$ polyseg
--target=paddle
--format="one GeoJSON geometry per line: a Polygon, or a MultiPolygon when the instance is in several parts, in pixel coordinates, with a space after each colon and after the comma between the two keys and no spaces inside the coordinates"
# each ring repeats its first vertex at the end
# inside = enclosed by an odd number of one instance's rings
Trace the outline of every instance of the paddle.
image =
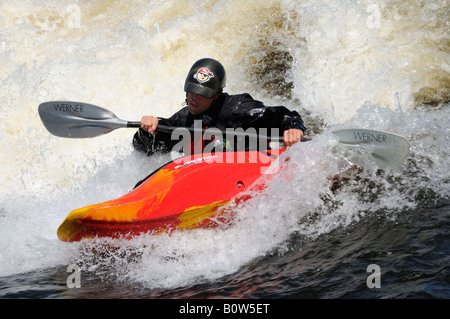
{"type": "MultiPolygon", "coordinates": [[[[69,101],[53,101],[40,104],[38,109],[41,120],[48,131],[55,136],[70,138],[90,138],[108,133],[118,128],[136,128],[140,127],[140,122],[132,122],[119,119],[115,114],[108,110],[91,104],[69,101]]],[[[367,144],[374,160],[381,169],[389,169],[399,167],[403,162],[407,156],[409,151],[409,143],[404,137],[386,132],[363,129],[342,129],[333,131],[341,144],[349,148],[354,148],[355,146],[367,144]]],[[[215,132],[237,136],[262,139],[274,141],[281,141],[284,139],[279,136],[267,136],[239,131],[230,131],[222,132],[215,128],[215,132]]],[[[363,153],[353,152],[351,161],[358,165],[364,166],[367,161],[367,157],[363,153]]],[[[171,132],[180,128],[170,126],[158,125],[158,131],[171,132]]],[[[205,133],[207,130],[199,128],[183,128],[192,132],[205,133]]],[[[301,140],[306,141],[310,140],[308,137],[301,140]]]]}
{"type": "Polygon", "coordinates": [[[402,136],[386,132],[364,129],[355,128],[353,129],[343,129],[332,131],[338,138],[341,145],[344,145],[352,151],[350,155],[350,161],[360,166],[367,166],[368,156],[364,154],[362,145],[367,147],[367,151],[370,152],[374,160],[380,169],[394,169],[400,167],[408,155],[410,146],[408,140],[402,136]],[[359,148],[355,150],[355,146],[359,146],[359,148]]]}
{"type": "Polygon", "coordinates": [[[41,120],[48,131],[52,134],[59,137],[74,138],[90,138],[108,133],[118,128],[133,127],[140,127],[140,122],[127,122],[116,117],[114,113],[100,107],[91,104],[67,101],[55,101],[53,102],[45,102],[39,105],[38,110],[41,120]]]}
{"type": "MultiPolygon", "coordinates": [[[[68,101],[52,101],[40,104],[38,110],[41,120],[48,131],[55,136],[69,138],[88,138],[106,134],[118,128],[136,128],[140,127],[140,122],[125,121],[118,118],[115,114],[110,111],[95,105],[84,103],[68,101]]],[[[260,134],[254,134],[247,132],[228,130],[223,132],[215,128],[207,130],[195,127],[184,127],[180,129],[186,129],[193,133],[198,133],[203,134],[208,131],[212,136],[214,132],[241,137],[245,137],[270,140],[273,141],[283,141],[283,137],[277,136],[267,136],[260,134]]],[[[169,126],[159,124],[157,130],[163,132],[171,132],[181,127],[169,126]]],[[[303,141],[310,140],[305,137],[303,141]]]]}

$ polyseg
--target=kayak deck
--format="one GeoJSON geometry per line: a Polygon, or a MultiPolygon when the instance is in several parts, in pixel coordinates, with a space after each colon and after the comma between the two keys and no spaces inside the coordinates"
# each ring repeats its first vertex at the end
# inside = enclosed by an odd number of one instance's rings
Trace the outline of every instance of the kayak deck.
{"type": "Polygon", "coordinates": [[[153,173],[135,189],[119,198],[101,203],[88,206],[72,211],[58,229],[57,234],[61,240],[71,242],[94,237],[110,237],[114,238],[123,237],[129,238],[142,233],[150,233],[154,234],[194,228],[204,228],[216,226],[224,213],[228,213],[225,206],[233,201],[244,200],[251,197],[250,191],[255,191],[263,187],[266,180],[278,170],[279,165],[273,164],[284,149],[260,152],[256,151],[236,152],[209,154],[198,154],[184,157],[168,163],[153,173]]]}

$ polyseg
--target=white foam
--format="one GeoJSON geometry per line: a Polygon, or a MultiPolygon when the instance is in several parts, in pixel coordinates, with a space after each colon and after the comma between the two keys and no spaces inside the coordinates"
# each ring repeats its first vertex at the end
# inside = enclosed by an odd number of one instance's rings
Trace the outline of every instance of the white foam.
{"type": "Polygon", "coordinates": [[[413,93],[423,86],[430,85],[428,79],[448,67],[443,61],[449,56],[439,48],[443,25],[438,23],[446,9],[427,3],[421,8],[408,1],[395,4],[390,1],[377,1],[382,15],[380,28],[366,25],[374,11],[367,11],[372,2],[265,1],[242,3],[231,1],[167,1],[135,4],[127,1],[111,4],[107,2],[81,3],[68,1],[7,1],[0,4],[0,109],[1,113],[0,168],[0,276],[70,263],[77,259],[94,272],[104,264],[115,280],[127,280],[153,287],[171,287],[189,284],[201,279],[211,280],[233,272],[256,258],[288,248],[287,242],[291,236],[301,235],[313,238],[359,219],[365,213],[387,207],[395,211],[406,205],[414,206],[418,188],[429,187],[441,195],[448,194],[448,106],[429,111],[413,110],[413,93]],[[172,236],[144,237],[123,245],[124,262],[117,266],[111,265],[108,259],[94,259],[79,246],[62,243],[56,238],[56,229],[72,209],[120,196],[132,188],[137,181],[162,164],[162,158],[146,159],[132,152],[131,140],[134,130],[121,129],[104,136],[86,140],[64,139],[51,136],[42,125],[37,113],[38,103],[58,99],[83,101],[105,107],[125,120],[139,120],[142,115],[169,116],[180,108],[184,99],[183,84],[186,72],[194,61],[205,56],[221,59],[228,71],[228,93],[248,92],[270,105],[282,103],[299,111],[298,98],[304,108],[325,119],[325,125],[343,125],[385,130],[410,138],[412,156],[402,171],[390,173],[409,189],[407,199],[403,190],[391,185],[369,169],[364,176],[374,181],[382,195],[374,204],[358,197],[356,184],[336,195],[330,193],[328,177],[344,169],[335,161],[341,158],[330,150],[336,142],[328,129],[311,142],[294,146],[286,153],[291,159],[289,171],[273,182],[265,193],[239,208],[238,222],[232,228],[179,233],[172,236]],[[270,95],[249,78],[247,60],[248,54],[264,54],[264,43],[273,44],[291,53],[294,67],[286,76],[294,82],[292,101],[270,95]],[[131,263],[125,262],[130,247],[139,252],[141,258],[131,263]],[[331,212],[324,198],[344,203],[331,212]],[[432,26],[424,28],[430,17],[438,19],[432,26]],[[317,219],[308,220],[312,211],[317,219]],[[281,177],[289,178],[288,184],[281,177]]]}

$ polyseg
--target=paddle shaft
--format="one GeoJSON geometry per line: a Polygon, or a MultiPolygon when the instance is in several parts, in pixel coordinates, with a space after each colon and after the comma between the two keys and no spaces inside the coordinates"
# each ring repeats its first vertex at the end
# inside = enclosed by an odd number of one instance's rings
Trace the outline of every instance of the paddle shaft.
{"type": "MultiPolygon", "coordinates": [[[[193,127],[180,127],[170,126],[158,124],[157,131],[163,132],[170,133],[177,129],[180,130],[186,129],[191,133],[207,134],[210,133],[209,135],[221,134],[225,135],[229,134],[233,136],[241,137],[247,137],[251,138],[264,139],[272,141],[276,141],[283,142],[283,136],[268,136],[260,134],[255,134],[238,131],[223,131],[216,128],[205,129],[193,127]]],[[[125,124],[127,128],[139,128],[142,123],[135,121],[129,121],[125,124]]],[[[310,141],[311,138],[303,136],[301,139],[302,142],[310,141]]]]}
{"type": "MultiPolygon", "coordinates": [[[[40,117],[44,125],[50,133],[56,136],[70,138],[86,138],[93,137],[108,133],[118,128],[137,128],[141,126],[140,122],[125,121],[118,118],[114,113],[101,107],[85,103],[66,101],[54,101],[41,103],[38,109],[40,117]]],[[[368,144],[372,146],[371,155],[380,168],[394,168],[400,166],[408,155],[409,149],[409,143],[404,137],[386,132],[363,129],[341,129],[333,131],[342,146],[344,145],[351,149],[362,144],[368,144]]],[[[267,136],[241,130],[230,130],[222,131],[216,128],[204,129],[200,127],[175,127],[163,125],[158,125],[157,130],[170,133],[179,130],[187,130],[192,133],[204,134],[208,136],[232,136],[271,141],[283,142],[283,137],[279,136],[267,136]]],[[[306,141],[311,140],[305,136],[301,141],[306,141]]]]}
{"type": "MultiPolygon", "coordinates": [[[[42,121],[49,132],[56,136],[68,138],[90,138],[108,133],[118,128],[139,128],[141,124],[136,121],[125,121],[118,118],[115,114],[110,111],[95,105],[84,103],[69,101],[52,101],[40,104],[38,110],[42,121]]],[[[192,127],[181,127],[162,125],[158,125],[157,131],[170,133],[176,130],[187,130],[192,133],[206,134],[210,136],[216,135],[229,136],[244,137],[262,140],[277,141],[283,141],[283,137],[279,136],[268,136],[261,134],[257,134],[256,130],[244,132],[243,130],[230,130],[222,131],[217,128],[204,129],[196,126],[192,127]]],[[[310,139],[304,138],[303,142],[310,139]]]]}
{"type": "Polygon", "coordinates": [[[141,125],[141,123],[136,121],[128,121],[127,124],[127,128],[139,128],[141,125]]]}

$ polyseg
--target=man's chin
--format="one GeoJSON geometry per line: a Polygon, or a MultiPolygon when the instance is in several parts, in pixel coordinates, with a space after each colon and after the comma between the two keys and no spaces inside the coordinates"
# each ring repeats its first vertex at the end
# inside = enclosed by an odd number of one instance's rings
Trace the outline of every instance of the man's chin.
{"type": "Polygon", "coordinates": [[[189,111],[192,115],[196,115],[200,113],[199,107],[190,107],[189,105],[188,109],[189,111]]]}

